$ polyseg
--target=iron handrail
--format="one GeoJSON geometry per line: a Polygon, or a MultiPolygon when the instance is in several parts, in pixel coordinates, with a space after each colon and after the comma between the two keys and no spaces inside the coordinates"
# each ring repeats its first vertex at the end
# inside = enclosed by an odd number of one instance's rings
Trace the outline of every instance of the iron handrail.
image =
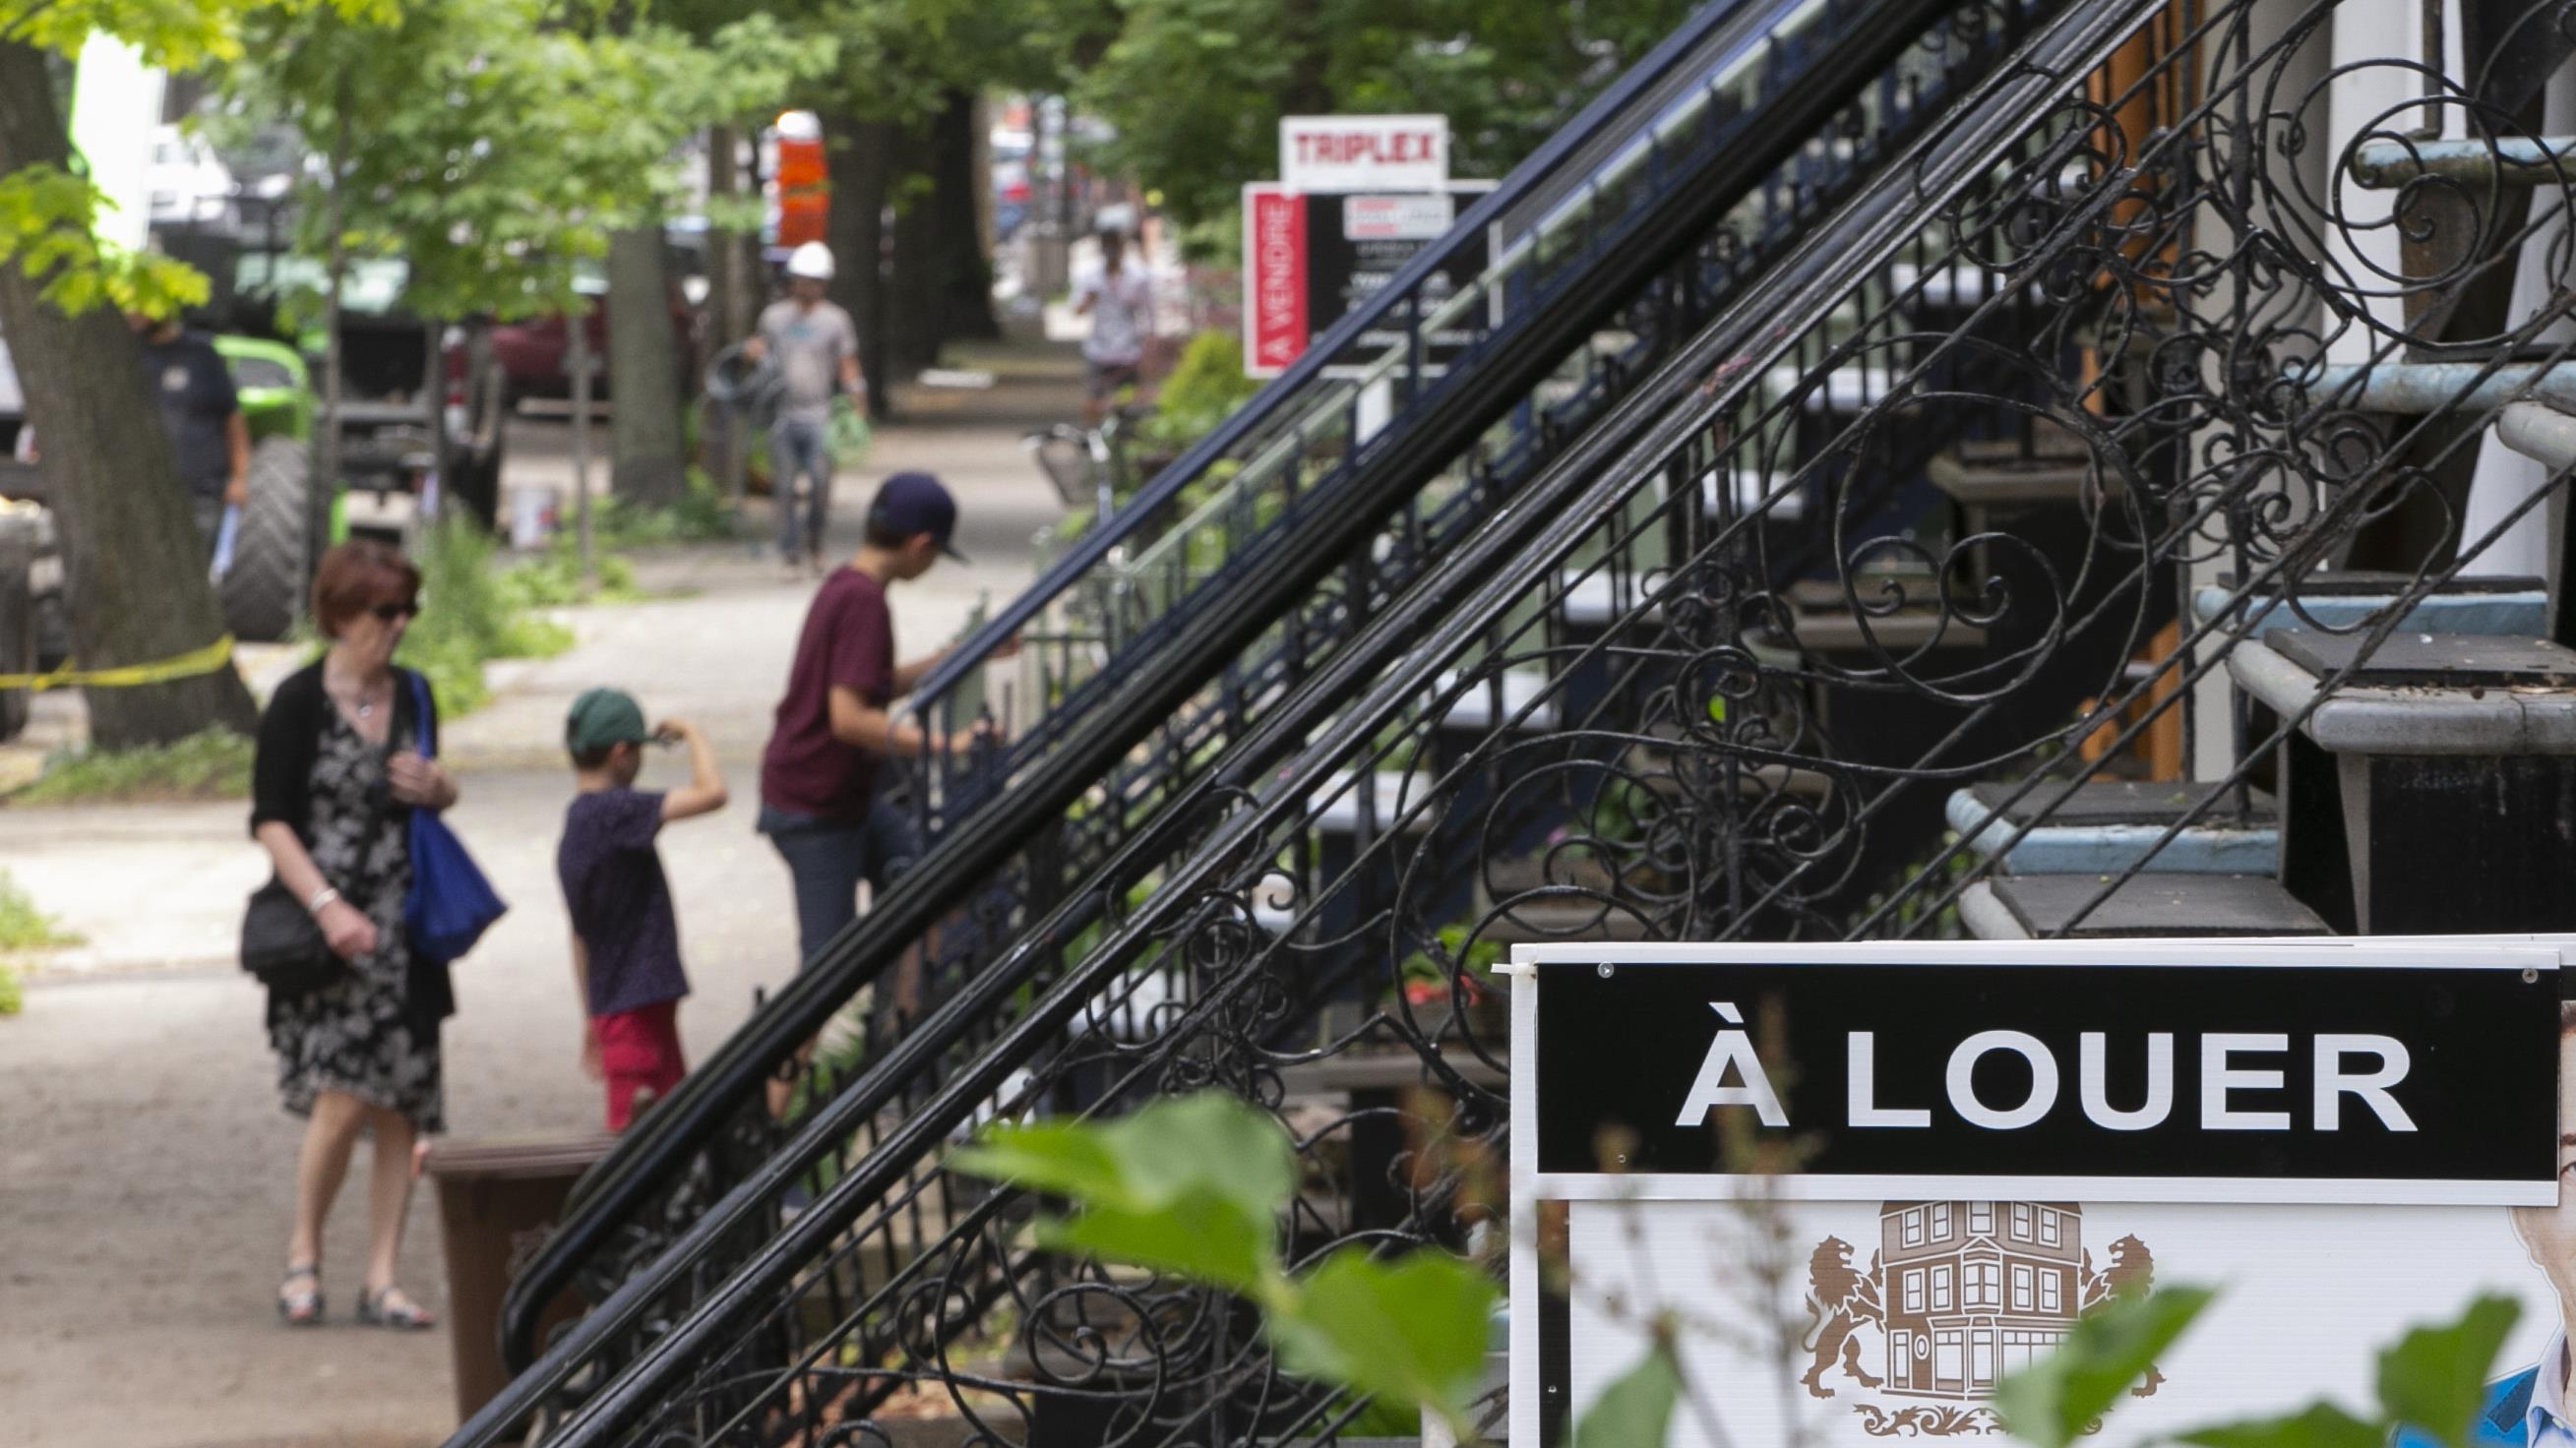
{"type": "MultiPolygon", "coordinates": [[[[1888,183],[1849,219],[1858,236],[1820,234],[1782,268],[1776,283],[1729,312],[1531,485],[1526,506],[1501,511],[1323,667],[1293,706],[1261,723],[1148,830],[1127,843],[1099,877],[1118,882],[1159,864],[1195,807],[1229,796],[1248,800],[1193,851],[1189,861],[981,1054],[783,1230],[768,1247],[562,1426],[554,1441],[576,1446],[625,1427],[659,1387],[736,1329],[739,1315],[783,1290],[801,1268],[967,1120],[1021,1062],[1048,1043],[1154,939],[1169,934],[1233,863],[1263,855],[1262,841],[1330,784],[1351,755],[1434,690],[1435,675],[1616,505],[1666,468],[1699,430],[1760,384],[1764,365],[1797,335],[1777,319],[1829,310],[1878,269],[1918,216],[1974,182],[1991,151],[2019,137],[2034,105],[2053,104],[2059,89],[2036,67],[1984,87],[1970,103],[1991,111],[1943,161],[1937,181],[1891,166],[1888,183]]],[[[783,1158],[810,1159],[890,1105],[911,1073],[1017,989],[1090,918],[1100,891],[1064,903],[967,991],[940,1005],[922,1032],[807,1121],[783,1158]]],[[[2024,46],[2067,70],[2090,66],[2164,0],[2080,6],[2024,46]]],[[[798,1175],[797,1161],[775,1159],[699,1221],[688,1243],[711,1243],[751,1221],[768,1194],[798,1175]]],[[[1190,1007],[1190,1019],[1204,1018],[1249,981],[1236,972],[1190,1007]]],[[[622,1290],[601,1314],[640,1311],[650,1295],[639,1281],[622,1290]]]]}
{"type": "Polygon", "coordinates": [[[1710,220],[1768,175],[1851,96],[1870,84],[1947,9],[1947,0],[1854,0],[1852,24],[1841,40],[1818,55],[1814,80],[1784,91],[1742,145],[1723,147],[1672,192],[1669,209],[1641,217],[1629,243],[1610,250],[1525,317],[1528,343],[1451,382],[1439,420],[1388,439],[1346,506],[1308,511],[1297,528],[1227,577],[1222,600],[1182,618],[1157,666],[1121,679],[1112,703],[1081,718],[1058,747],[1031,765],[978,812],[976,828],[945,834],[859,925],[837,940],[697,1070],[597,1167],[553,1240],[511,1287],[503,1325],[504,1360],[521,1369],[534,1360],[537,1309],[570,1284],[575,1266],[600,1250],[634,1201],[722,1129],[747,1092],[756,1093],[774,1065],[828,1024],[860,984],[872,979],[1032,837],[1061,823],[1065,810],[1325,575],[1351,557],[1418,478],[1434,472],[1519,398],[1610,309],[1703,233],[1710,220]]]}
{"type": "MultiPolygon", "coordinates": [[[[1547,369],[1560,346],[1585,334],[1609,299],[1628,294],[1748,186],[1766,175],[1851,94],[1877,80],[1947,6],[1939,0],[1888,0],[1858,10],[1843,40],[1820,60],[1817,82],[1794,89],[1745,147],[1726,147],[1695,180],[1691,213],[1662,216],[1592,276],[1584,276],[1539,319],[1538,343],[1487,376],[1476,376],[1447,426],[1390,441],[1369,500],[1321,513],[1230,580],[1227,604],[1185,617],[1166,666],[1121,679],[1121,697],[992,802],[976,828],[945,839],[879,903],[867,928],[836,943],[711,1059],[611,1157],[546,1254],[513,1287],[513,1305],[543,1302],[566,1283],[570,1265],[596,1249],[627,1203],[687,1158],[770,1068],[833,1017],[857,983],[870,978],[1039,830],[1055,826],[1063,811],[1217,669],[1252,642],[1276,615],[1356,550],[1410,480],[1449,455],[1547,369]]],[[[513,1311],[509,1332],[529,1332],[513,1349],[533,1343],[532,1315],[513,1311]]]]}

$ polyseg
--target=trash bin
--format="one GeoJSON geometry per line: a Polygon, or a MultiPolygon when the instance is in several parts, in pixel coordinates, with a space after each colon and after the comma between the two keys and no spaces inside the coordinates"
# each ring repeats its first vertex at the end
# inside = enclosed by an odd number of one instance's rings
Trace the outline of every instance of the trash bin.
{"type": "Polygon", "coordinates": [[[544,547],[555,530],[558,516],[558,497],[554,488],[519,483],[513,485],[510,496],[509,530],[510,546],[518,551],[533,551],[544,547]]]}
{"type": "MultiPolygon", "coordinates": [[[[448,1317],[460,1424],[497,1395],[510,1379],[498,1352],[499,1325],[505,1295],[511,1282],[551,1236],[573,1184],[615,1144],[612,1134],[444,1141],[434,1144],[423,1167],[436,1186],[448,1276],[448,1317]]],[[[548,1306],[541,1323],[540,1336],[585,1307],[569,1290],[548,1306]]]]}

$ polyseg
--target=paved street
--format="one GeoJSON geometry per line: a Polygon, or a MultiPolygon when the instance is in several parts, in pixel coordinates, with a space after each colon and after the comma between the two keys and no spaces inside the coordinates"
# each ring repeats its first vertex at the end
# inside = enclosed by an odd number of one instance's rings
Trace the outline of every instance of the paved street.
{"type": "MultiPolygon", "coordinates": [[[[280,1267],[299,1124],[278,1110],[257,992],[229,961],[242,896],[265,874],[236,804],[88,810],[0,810],[0,862],[87,943],[32,984],[25,1012],[0,1032],[0,1398],[0,1443],[168,1448],[434,1444],[455,1421],[445,1333],[406,1338],[350,1325],[363,1263],[363,1178],[355,1174],[334,1218],[324,1271],[332,1324],[312,1334],[280,1329],[269,1306],[280,1267]]],[[[580,1131],[596,1126],[597,1090],[578,1070],[579,1029],[551,855],[570,780],[556,743],[568,699],[597,682],[632,687],[652,713],[685,713],[710,730],[726,760],[735,800],[721,816],[676,827],[664,842],[696,993],[682,1012],[683,1037],[700,1056],[746,1015],[755,992],[790,975],[793,928],[784,869],[753,831],[756,757],[811,586],[741,548],[719,545],[644,559],[639,570],[656,601],[576,611],[580,646],[561,658],[507,672],[498,700],[448,733],[465,796],[452,818],[514,909],[457,974],[461,1010],[445,1036],[449,1116],[459,1139],[580,1131]]],[[[951,565],[894,596],[905,653],[925,652],[954,631],[983,593],[1001,603],[1029,577],[1031,535],[1057,517],[1057,503],[1016,441],[1023,427],[1073,408],[1060,367],[983,392],[918,398],[915,424],[882,432],[867,478],[904,466],[939,471],[960,495],[968,569],[951,565]]],[[[412,1216],[405,1276],[425,1301],[444,1303],[436,1205],[424,1190],[412,1216]]],[[[519,477],[544,479],[560,464],[561,424],[522,421],[519,477]]],[[[853,544],[868,484],[846,482],[835,529],[853,544]]]]}

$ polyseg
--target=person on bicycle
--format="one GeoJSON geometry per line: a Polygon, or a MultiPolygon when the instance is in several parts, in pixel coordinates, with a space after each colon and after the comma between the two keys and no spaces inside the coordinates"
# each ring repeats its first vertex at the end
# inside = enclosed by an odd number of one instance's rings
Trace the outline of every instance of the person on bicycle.
{"type": "Polygon", "coordinates": [[[1150,280],[1142,266],[1127,265],[1124,233],[1106,227],[1097,234],[1103,260],[1100,269],[1081,278],[1074,287],[1074,314],[1092,318],[1091,332],[1082,346],[1086,365],[1085,427],[1097,428],[1117,392],[1139,384],[1146,340],[1155,334],[1150,280]]]}
{"type": "Polygon", "coordinates": [[[764,309],[742,355],[755,364],[774,353],[781,377],[778,410],[771,434],[773,504],[778,514],[780,558],[791,571],[802,561],[818,576],[823,570],[833,473],[829,434],[836,385],[864,406],[865,382],[859,365],[857,333],[848,312],[824,297],[835,268],[832,253],[822,242],[805,242],[792,252],[786,267],[790,295],[764,309]],[[809,483],[801,535],[796,490],[800,480],[809,483]]]}

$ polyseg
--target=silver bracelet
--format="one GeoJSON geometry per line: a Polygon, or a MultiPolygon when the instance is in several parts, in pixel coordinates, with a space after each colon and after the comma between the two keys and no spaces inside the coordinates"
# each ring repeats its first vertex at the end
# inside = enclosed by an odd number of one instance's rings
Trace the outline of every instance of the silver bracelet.
{"type": "Polygon", "coordinates": [[[340,899],[340,893],[333,887],[325,885],[310,898],[307,903],[308,914],[318,915],[319,911],[340,899]]]}

